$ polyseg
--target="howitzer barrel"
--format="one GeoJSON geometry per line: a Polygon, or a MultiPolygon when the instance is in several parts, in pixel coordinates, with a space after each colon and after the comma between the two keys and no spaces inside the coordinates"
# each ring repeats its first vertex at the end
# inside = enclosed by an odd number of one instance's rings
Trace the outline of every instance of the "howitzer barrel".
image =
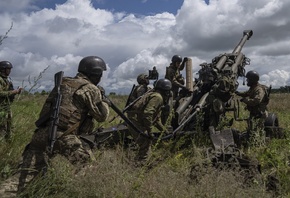
{"type": "MultiPolygon", "coordinates": [[[[181,116],[185,111],[191,102],[193,98],[193,94],[190,95],[190,96],[183,98],[180,100],[180,104],[176,110],[175,111],[176,118],[180,119],[180,118],[184,116],[181,116]]],[[[180,122],[180,120],[177,121],[180,122]]]]}
{"type": "Polygon", "coordinates": [[[196,114],[198,112],[205,106],[206,102],[206,98],[208,97],[209,93],[208,91],[207,93],[205,93],[199,101],[194,107],[194,111],[177,127],[173,132],[173,136],[175,136],[179,131],[183,130],[184,127],[196,114]]]}
{"type": "Polygon", "coordinates": [[[239,43],[235,48],[232,53],[240,53],[246,41],[250,39],[253,34],[253,31],[251,30],[246,30],[243,32],[243,36],[240,42],[239,43]]]}
{"type": "Polygon", "coordinates": [[[242,53],[240,53],[236,56],[234,64],[230,65],[224,65],[226,66],[222,69],[225,71],[228,70],[231,70],[231,72],[237,79],[237,76],[240,64],[242,63],[245,57],[246,56],[242,53]]]}
{"type": "Polygon", "coordinates": [[[195,108],[198,112],[199,111],[202,109],[202,106],[203,108],[206,103],[206,100],[209,94],[209,92],[207,92],[207,94],[206,92],[195,106],[195,108]]]}
{"type": "MultiPolygon", "coordinates": [[[[246,41],[250,39],[253,34],[253,31],[251,30],[244,30],[242,39],[240,41],[236,47],[234,49],[232,53],[235,54],[236,54],[240,53],[246,41]]],[[[218,70],[222,70],[227,60],[227,58],[226,54],[221,57],[216,65],[216,67],[218,70]]]]}

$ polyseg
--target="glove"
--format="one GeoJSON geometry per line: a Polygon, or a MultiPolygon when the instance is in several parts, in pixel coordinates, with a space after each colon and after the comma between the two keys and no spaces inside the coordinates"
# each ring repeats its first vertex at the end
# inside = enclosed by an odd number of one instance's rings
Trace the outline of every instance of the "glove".
{"type": "Polygon", "coordinates": [[[188,61],[188,57],[184,57],[183,62],[187,62],[188,61]]]}

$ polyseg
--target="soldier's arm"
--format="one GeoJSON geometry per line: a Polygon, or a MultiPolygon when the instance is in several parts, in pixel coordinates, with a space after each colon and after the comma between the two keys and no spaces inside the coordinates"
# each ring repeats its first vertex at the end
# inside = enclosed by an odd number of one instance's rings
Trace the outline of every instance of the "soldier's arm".
{"type": "Polygon", "coordinates": [[[235,91],[236,95],[243,97],[247,97],[248,95],[248,91],[242,92],[240,92],[236,91],[236,93],[235,91]]]}
{"type": "Polygon", "coordinates": [[[89,110],[89,114],[97,121],[99,122],[103,122],[106,121],[109,115],[109,108],[108,104],[102,101],[102,96],[100,91],[95,85],[89,84],[82,87],[82,88],[76,91],[76,93],[75,93],[79,100],[82,100],[79,102],[84,104],[83,105],[89,110]]]}
{"type": "Polygon", "coordinates": [[[252,98],[246,97],[244,100],[245,103],[249,106],[255,106],[259,105],[262,101],[264,97],[265,93],[265,92],[262,88],[258,88],[254,90],[254,95],[256,95],[252,98]]]}
{"type": "Polygon", "coordinates": [[[176,72],[172,69],[168,69],[168,71],[166,77],[166,78],[170,80],[172,84],[173,85],[177,86],[181,88],[185,88],[185,86],[180,83],[179,84],[177,77],[179,76],[176,76],[176,72]]]}

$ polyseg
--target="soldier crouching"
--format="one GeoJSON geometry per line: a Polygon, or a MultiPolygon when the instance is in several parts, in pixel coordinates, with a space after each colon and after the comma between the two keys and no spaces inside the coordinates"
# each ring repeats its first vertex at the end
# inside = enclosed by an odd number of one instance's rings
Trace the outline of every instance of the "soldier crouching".
{"type": "Polygon", "coordinates": [[[147,93],[137,102],[132,106],[130,113],[128,116],[129,118],[136,127],[146,134],[146,135],[138,133],[133,129],[130,126],[129,129],[134,139],[138,145],[138,152],[135,159],[138,161],[145,161],[150,151],[150,146],[151,148],[152,141],[151,137],[153,136],[152,131],[153,125],[160,131],[164,131],[166,130],[160,119],[161,112],[163,107],[170,96],[170,92],[172,87],[171,82],[167,79],[159,79],[155,84],[153,91],[147,93]]]}
{"type": "Polygon", "coordinates": [[[37,175],[46,169],[51,158],[58,154],[65,156],[72,164],[84,164],[95,159],[89,146],[82,142],[78,135],[89,133],[93,130],[93,119],[99,122],[103,122],[108,118],[109,112],[108,104],[103,101],[103,97],[100,88],[97,86],[101,79],[103,73],[106,69],[106,64],[102,58],[95,56],[89,56],[82,59],[79,64],[78,71],[79,72],[74,78],[70,77],[63,77],[58,92],[56,86],[50,93],[40,113],[40,116],[36,123],[37,128],[30,142],[26,147],[23,153],[23,161],[21,166],[18,190],[21,191],[29,181],[30,181],[37,175]],[[55,135],[55,143],[50,142],[51,130],[52,124],[51,126],[52,111],[56,108],[55,105],[58,94],[61,94],[61,101],[59,105],[57,129],[55,135]]]}

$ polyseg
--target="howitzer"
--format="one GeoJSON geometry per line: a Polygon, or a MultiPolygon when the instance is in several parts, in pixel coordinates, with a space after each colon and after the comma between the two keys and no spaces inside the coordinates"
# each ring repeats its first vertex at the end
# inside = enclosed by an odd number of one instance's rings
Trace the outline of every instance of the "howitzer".
{"type": "Polygon", "coordinates": [[[244,30],[242,38],[238,44],[231,53],[225,53],[213,58],[211,63],[204,63],[200,65],[201,69],[198,71],[199,77],[196,83],[195,89],[191,95],[182,98],[178,101],[178,105],[175,110],[175,116],[172,122],[173,128],[175,129],[182,125],[184,130],[195,130],[194,126],[197,118],[189,115],[195,114],[195,105],[199,103],[201,100],[205,100],[205,104],[206,108],[203,108],[204,118],[202,123],[204,130],[208,130],[209,125],[216,127],[221,117],[226,111],[226,105],[231,100],[234,93],[238,87],[238,77],[245,76],[245,66],[250,64],[250,60],[241,51],[246,41],[250,39],[253,34],[253,30],[244,30]],[[188,117],[192,117],[192,119],[187,119],[188,117]],[[206,94],[206,99],[203,98],[206,94]]]}
{"type": "MultiPolygon", "coordinates": [[[[237,88],[237,77],[246,75],[245,74],[244,66],[249,64],[250,60],[241,53],[242,48],[247,40],[253,35],[252,29],[244,31],[242,39],[235,48],[232,53],[225,53],[214,58],[211,63],[205,63],[201,64],[201,68],[199,71],[199,77],[194,86],[192,82],[187,82],[187,85],[193,87],[186,87],[191,91],[191,94],[187,94],[178,101],[175,107],[175,115],[172,121],[173,133],[161,138],[163,140],[171,139],[173,137],[179,134],[183,134],[184,131],[195,131],[197,123],[197,116],[199,113],[204,114],[204,118],[200,124],[203,125],[205,130],[208,130],[211,118],[211,113],[214,112],[213,101],[210,101],[211,98],[217,99],[217,104],[221,104],[221,108],[225,106],[222,104],[230,100],[237,88]],[[225,81],[225,79],[229,79],[229,81],[225,81]],[[222,87],[225,83],[226,87],[222,87]],[[227,88],[223,90],[221,90],[222,88],[227,88]],[[226,98],[219,98],[224,97],[226,98]]],[[[133,124],[114,104],[112,108],[123,118],[126,123],[133,124]]],[[[191,60],[186,61],[187,72],[191,72],[191,60]]],[[[218,120],[222,114],[216,114],[213,120],[218,120]]],[[[146,135],[141,130],[135,129],[144,135],[146,135]]],[[[222,109],[222,113],[224,113],[226,109],[222,109]]],[[[191,74],[186,76],[192,78],[191,74]]],[[[192,81],[192,79],[187,79],[187,81],[192,81]]]]}
{"type": "Polygon", "coordinates": [[[52,106],[52,110],[50,115],[49,132],[48,146],[48,150],[51,154],[53,152],[54,142],[55,144],[56,138],[57,128],[59,120],[59,113],[62,96],[61,92],[60,91],[60,86],[62,82],[63,74],[65,72],[61,71],[57,73],[56,73],[54,77],[55,86],[54,89],[55,93],[56,91],[56,96],[54,99],[53,105],[52,106]]]}
{"type": "Polygon", "coordinates": [[[199,76],[192,95],[182,98],[178,102],[179,104],[176,108],[176,112],[172,124],[174,128],[174,133],[179,134],[185,133],[185,131],[197,131],[196,126],[202,126],[202,129],[209,132],[209,137],[212,142],[213,148],[209,148],[208,155],[214,165],[223,164],[236,164],[243,168],[248,168],[253,166],[259,170],[259,164],[251,164],[248,160],[244,158],[242,154],[237,147],[236,141],[239,137],[239,133],[233,129],[229,129],[215,130],[221,120],[222,116],[225,116],[225,111],[236,110],[236,108],[230,108],[228,104],[233,104],[234,94],[238,87],[238,77],[242,77],[245,76],[245,66],[250,64],[250,60],[241,51],[246,41],[250,39],[253,34],[253,30],[244,30],[242,38],[238,44],[231,53],[224,53],[214,58],[211,63],[204,63],[200,64],[201,68],[198,72],[199,76]],[[196,104],[202,104],[200,108],[196,108],[196,104]],[[202,115],[201,118],[196,115],[202,115]]]}

